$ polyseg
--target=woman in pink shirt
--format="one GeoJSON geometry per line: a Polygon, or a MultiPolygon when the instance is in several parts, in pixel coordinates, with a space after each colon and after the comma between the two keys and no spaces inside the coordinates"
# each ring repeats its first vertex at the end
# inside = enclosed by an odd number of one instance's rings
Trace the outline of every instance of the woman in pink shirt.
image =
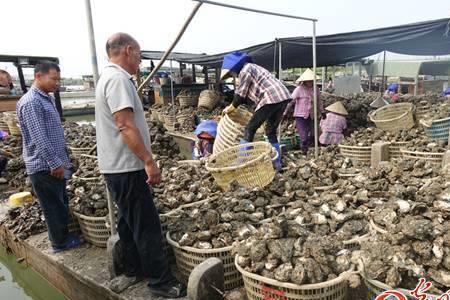
{"type": "MultiPolygon", "coordinates": [[[[314,89],[313,86],[314,74],[311,69],[307,69],[297,80],[296,83],[299,84],[292,94],[293,101],[290,102],[287,107],[285,113],[286,114],[295,102],[294,116],[296,120],[296,126],[301,142],[300,148],[305,155],[307,154],[308,148],[314,137],[313,128],[314,111],[313,98],[314,89]]],[[[317,93],[318,109],[322,116],[322,120],[326,118],[326,116],[322,101],[320,99],[320,94],[317,88],[317,93]]]]}
{"type": "Polygon", "coordinates": [[[343,133],[347,126],[346,117],[348,113],[342,103],[338,101],[325,108],[328,111],[326,119],[322,119],[320,123],[321,130],[322,132],[319,138],[319,142],[323,145],[339,144],[344,137],[343,133]]]}

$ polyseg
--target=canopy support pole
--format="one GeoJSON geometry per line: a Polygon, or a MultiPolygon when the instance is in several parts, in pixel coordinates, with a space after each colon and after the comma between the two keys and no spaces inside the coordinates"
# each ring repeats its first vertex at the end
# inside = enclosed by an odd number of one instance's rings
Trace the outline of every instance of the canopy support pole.
{"type": "Polygon", "coordinates": [[[170,74],[169,78],[170,80],[171,96],[172,104],[174,107],[175,103],[174,98],[173,79],[173,71],[172,62],[174,61],[170,60],[170,74]]]}
{"type": "Polygon", "coordinates": [[[380,91],[380,95],[383,96],[383,93],[385,89],[385,69],[386,55],[386,51],[384,51],[383,58],[382,76],[382,83],[379,90],[380,91]]]}
{"type": "Polygon", "coordinates": [[[282,42],[278,41],[279,60],[278,67],[278,77],[281,81],[282,79],[282,51],[281,53],[282,49],[281,43],[282,42]]]}
{"type": "Polygon", "coordinates": [[[313,21],[313,33],[312,42],[313,64],[313,72],[314,74],[313,87],[314,119],[314,143],[315,149],[314,153],[315,155],[315,159],[318,159],[319,150],[318,147],[318,104],[317,94],[316,65],[316,23],[317,22],[313,21]]]}

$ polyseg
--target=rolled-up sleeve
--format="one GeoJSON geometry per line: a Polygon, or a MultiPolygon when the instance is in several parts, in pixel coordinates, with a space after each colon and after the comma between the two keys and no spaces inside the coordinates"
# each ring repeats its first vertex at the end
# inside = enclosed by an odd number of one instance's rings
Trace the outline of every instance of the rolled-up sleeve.
{"type": "Polygon", "coordinates": [[[29,102],[22,106],[21,111],[21,123],[24,123],[26,127],[30,134],[31,138],[37,149],[39,154],[47,163],[51,169],[55,169],[63,165],[62,160],[58,157],[54,148],[52,145],[51,140],[46,131],[45,126],[42,125],[47,123],[46,122],[43,109],[39,105],[29,102]]]}

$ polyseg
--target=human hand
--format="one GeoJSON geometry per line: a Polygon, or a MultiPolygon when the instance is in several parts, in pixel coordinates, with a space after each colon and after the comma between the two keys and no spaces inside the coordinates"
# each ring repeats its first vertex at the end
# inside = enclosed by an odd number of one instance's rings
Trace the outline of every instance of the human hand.
{"type": "Polygon", "coordinates": [[[226,107],[223,111],[223,114],[230,114],[236,110],[236,106],[235,108],[231,103],[230,105],[226,107]]]}
{"type": "Polygon", "coordinates": [[[156,185],[160,183],[161,181],[161,172],[154,161],[152,161],[150,162],[145,164],[145,171],[148,177],[147,181],[147,184],[152,185],[156,185]]]}
{"type": "Polygon", "coordinates": [[[61,180],[64,179],[64,167],[62,165],[57,168],[50,171],[50,175],[57,178],[61,180]]]}

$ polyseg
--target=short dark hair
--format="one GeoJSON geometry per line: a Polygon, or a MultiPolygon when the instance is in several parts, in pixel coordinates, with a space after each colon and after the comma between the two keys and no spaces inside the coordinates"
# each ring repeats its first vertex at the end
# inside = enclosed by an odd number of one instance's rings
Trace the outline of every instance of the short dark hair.
{"type": "Polygon", "coordinates": [[[60,69],[58,64],[54,62],[50,61],[40,61],[38,62],[37,62],[34,69],[34,73],[35,75],[39,72],[44,74],[48,74],[50,70],[55,70],[60,73],[60,69]]]}
{"type": "Polygon", "coordinates": [[[122,33],[120,32],[115,34],[108,39],[106,43],[106,50],[108,57],[115,56],[119,54],[121,49],[126,46],[130,45],[134,45],[133,46],[138,44],[136,40],[130,35],[126,33],[122,33]]]}

